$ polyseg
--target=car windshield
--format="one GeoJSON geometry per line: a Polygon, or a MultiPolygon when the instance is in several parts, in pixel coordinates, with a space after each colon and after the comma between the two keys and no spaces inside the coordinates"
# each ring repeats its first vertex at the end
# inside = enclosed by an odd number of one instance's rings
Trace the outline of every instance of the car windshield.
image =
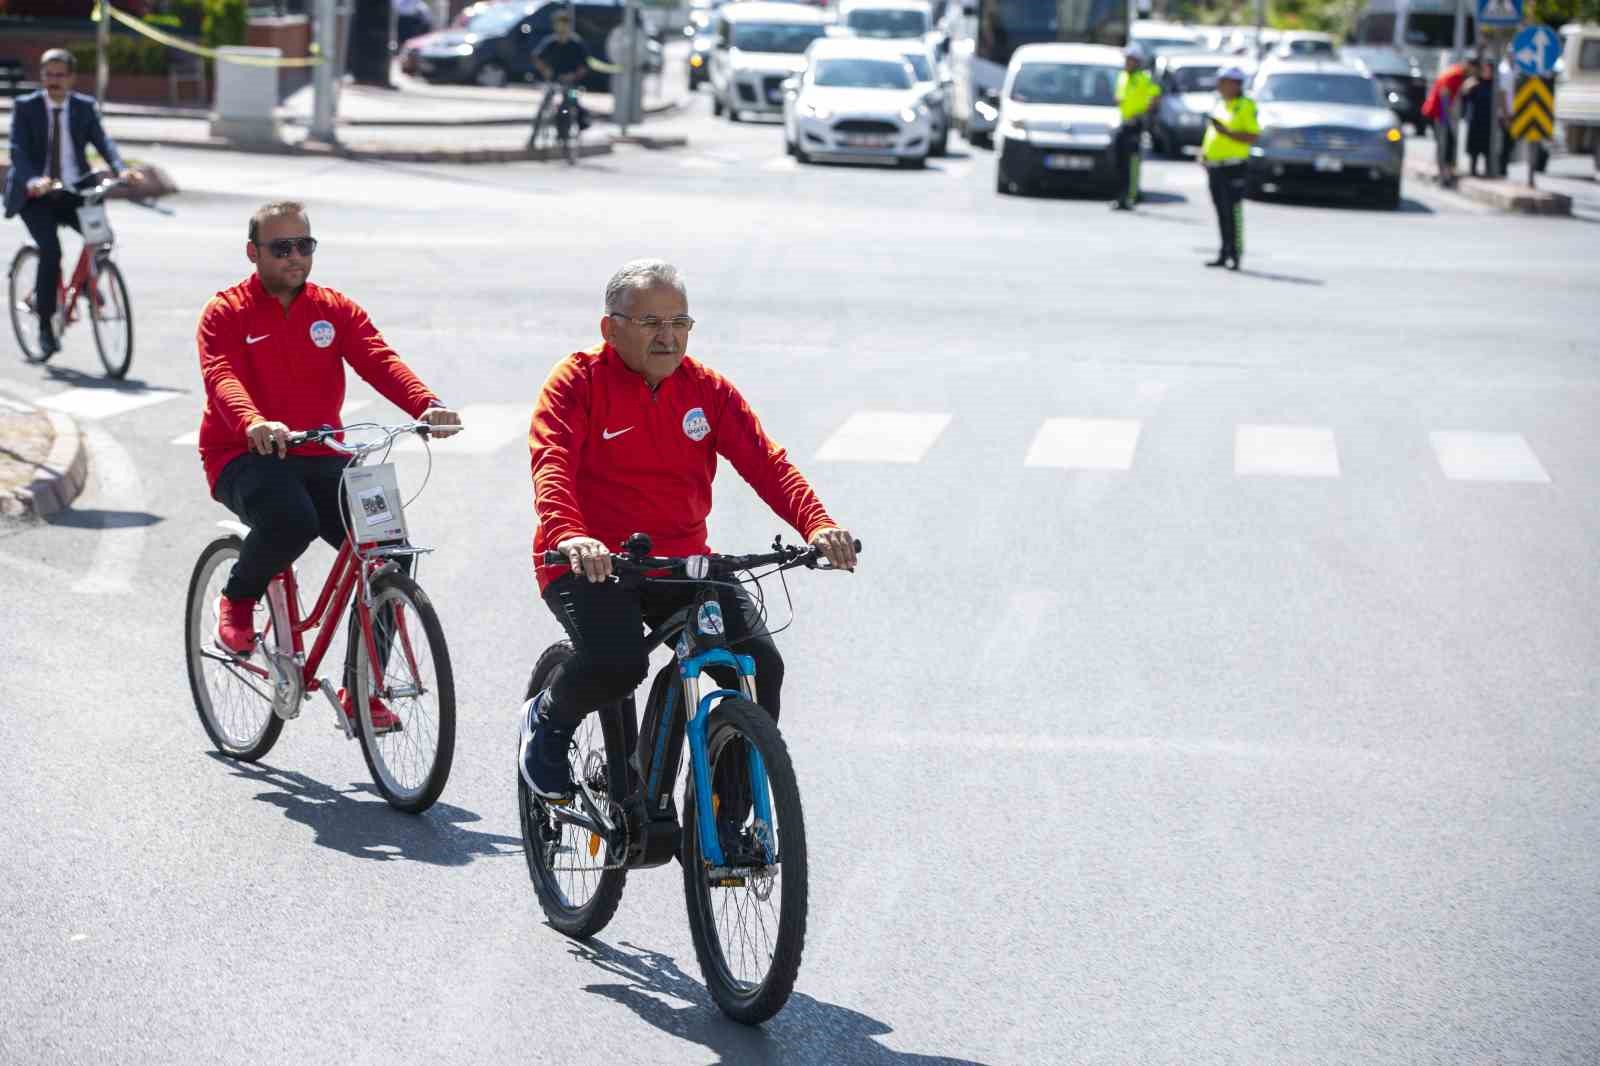
{"type": "Polygon", "coordinates": [[[1170,79],[1176,91],[1181,93],[1213,91],[1215,88],[1220,66],[1186,66],[1173,69],[1170,73],[1170,79]]]}
{"type": "MultiPolygon", "coordinates": [[[[1455,37],[1455,16],[1451,14],[1422,14],[1413,12],[1406,16],[1405,40],[1408,45],[1430,48],[1452,48],[1455,37]]],[[[1463,40],[1469,45],[1476,40],[1474,19],[1469,16],[1465,19],[1463,40]]]]}
{"type": "Polygon", "coordinates": [[[911,87],[910,73],[906,65],[889,60],[841,58],[818,61],[816,65],[812,83],[820,87],[830,87],[893,90],[903,90],[911,87]]]}
{"type": "Polygon", "coordinates": [[[733,25],[732,46],[746,51],[768,53],[803,54],[811,42],[824,36],[824,26],[815,24],[741,22],[733,25]]]}
{"type": "Polygon", "coordinates": [[[1280,43],[1278,50],[1280,54],[1296,56],[1332,56],[1335,52],[1333,45],[1327,41],[1316,39],[1293,39],[1280,43]]]}
{"type": "Polygon", "coordinates": [[[490,8],[471,18],[466,26],[469,32],[481,36],[497,36],[503,34],[523,16],[522,5],[507,4],[490,8]]]}
{"type": "Polygon", "coordinates": [[[1180,51],[1195,51],[1200,50],[1200,42],[1187,38],[1168,38],[1139,36],[1134,39],[1136,45],[1142,49],[1148,55],[1158,55],[1165,52],[1180,51]]]}
{"type": "Polygon", "coordinates": [[[1379,106],[1381,102],[1376,84],[1371,79],[1348,75],[1302,74],[1282,74],[1269,77],[1256,95],[1261,102],[1306,102],[1363,106],[1379,106]]]}
{"type": "Polygon", "coordinates": [[[911,53],[904,56],[912,68],[915,79],[919,82],[928,82],[933,80],[932,67],[926,55],[921,53],[911,53]]]}
{"type": "Polygon", "coordinates": [[[866,8],[853,10],[846,17],[846,26],[853,33],[859,36],[881,38],[913,38],[923,36],[927,30],[926,15],[921,11],[901,9],[878,9],[866,8]]]}
{"type": "Polygon", "coordinates": [[[1033,103],[1106,106],[1115,106],[1114,87],[1119,70],[1109,66],[1045,63],[1027,63],[1019,67],[1011,92],[1011,98],[1023,103],[1033,103]]]}

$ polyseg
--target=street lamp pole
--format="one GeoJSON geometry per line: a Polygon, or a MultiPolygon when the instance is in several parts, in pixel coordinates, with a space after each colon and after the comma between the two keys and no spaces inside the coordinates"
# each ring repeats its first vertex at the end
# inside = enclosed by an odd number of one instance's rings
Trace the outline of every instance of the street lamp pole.
{"type": "Polygon", "coordinates": [[[336,45],[337,29],[336,0],[316,0],[315,42],[320,60],[314,69],[314,94],[312,124],[307,136],[311,140],[327,144],[336,144],[335,117],[335,81],[338,52],[336,45]]]}
{"type": "Polygon", "coordinates": [[[111,19],[110,8],[110,0],[100,0],[96,33],[96,98],[102,111],[105,107],[109,78],[109,64],[108,53],[109,27],[111,19]]]}

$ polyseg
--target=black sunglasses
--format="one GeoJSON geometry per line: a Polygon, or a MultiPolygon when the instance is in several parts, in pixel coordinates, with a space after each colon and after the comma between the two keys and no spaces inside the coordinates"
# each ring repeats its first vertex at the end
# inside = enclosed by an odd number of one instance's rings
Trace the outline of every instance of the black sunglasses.
{"type": "Polygon", "coordinates": [[[257,242],[257,248],[266,247],[274,257],[279,259],[288,258],[293,251],[304,257],[309,257],[314,254],[318,244],[317,239],[310,237],[274,239],[264,244],[257,242]]]}

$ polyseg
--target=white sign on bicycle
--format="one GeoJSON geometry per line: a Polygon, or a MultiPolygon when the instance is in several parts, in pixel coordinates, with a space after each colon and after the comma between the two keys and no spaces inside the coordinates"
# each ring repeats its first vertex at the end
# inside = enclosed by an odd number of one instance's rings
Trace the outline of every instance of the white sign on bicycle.
{"type": "Polygon", "coordinates": [[[344,484],[353,538],[359,544],[407,539],[407,533],[402,498],[399,491],[397,474],[393,463],[347,468],[344,474],[344,484]]]}

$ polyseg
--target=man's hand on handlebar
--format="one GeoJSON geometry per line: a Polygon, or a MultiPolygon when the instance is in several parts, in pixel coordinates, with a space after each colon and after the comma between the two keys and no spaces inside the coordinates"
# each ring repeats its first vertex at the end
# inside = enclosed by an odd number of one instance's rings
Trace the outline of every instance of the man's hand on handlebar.
{"type": "Polygon", "coordinates": [[[854,571],[857,563],[857,556],[852,535],[846,530],[834,527],[819,531],[810,541],[810,545],[820,551],[832,566],[841,569],[854,571]]]}
{"type": "Polygon", "coordinates": [[[275,452],[281,458],[286,456],[289,445],[290,429],[285,423],[263,419],[253,423],[247,430],[248,445],[251,452],[269,456],[275,452]]]}
{"type": "Polygon", "coordinates": [[[603,542],[587,536],[575,536],[556,544],[556,550],[566,556],[574,574],[585,577],[592,583],[598,583],[609,579],[613,572],[611,556],[609,550],[603,542]]]}
{"type": "Polygon", "coordinates": [[[459,414],[453,410],[443,407],[433,407],[426,410],[421,416],[420,420],[428,424],[432,435],[441,438],[450,436],[460,431],[462,424],[459,414]]]}
{"type": "Polygon", "coordinates": [[[28,198],[35,198],[47,195],[51,192],[60,187],[60,182],[53,178],[41,176],[29,180],[26,186],[26,190],[28,198]]]}

